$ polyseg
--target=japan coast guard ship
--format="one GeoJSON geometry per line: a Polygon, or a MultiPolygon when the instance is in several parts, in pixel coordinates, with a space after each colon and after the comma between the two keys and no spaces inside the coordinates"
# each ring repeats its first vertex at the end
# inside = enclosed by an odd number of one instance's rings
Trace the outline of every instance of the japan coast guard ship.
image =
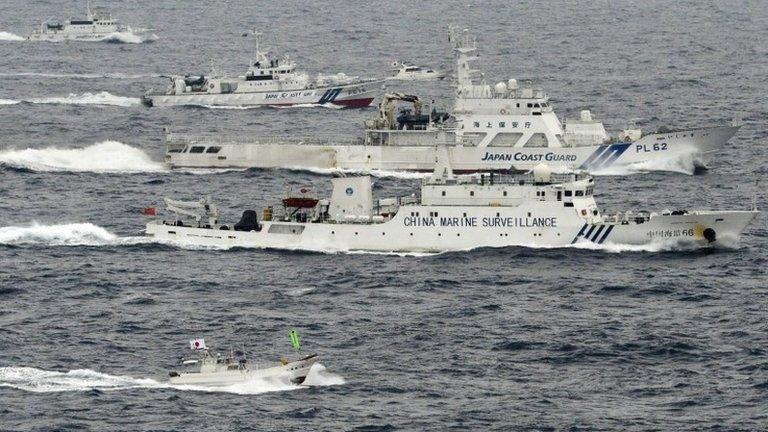
{"type": "Polygon", "coordinates": [[[456,55],[456,91],[453,109],[449,116],[423,109],[417,97],[395,93],[386,95],[381,103],[377,117],[366,122],[364,136],[354,140],[316,135],[310,137],[232,136],[167,133],[165,163],[172,167],[240,167],[404,171],[432,171],[437,146],[447,146],[451,164],[457,172],[500,171],[516,168],[529,169],[540,163],[594,171],[651,162],[649,169],[664,169],[665,164],[651,163],[685,158],[703,166],[707,155],[723,146],[738,130],[737,126],[710,127],[645,134],[640,130],[630,128],[613,137],[608,135],[602,123],[594,119],[588,110],[582,111],[579,119],[560,122],[546,94],[528,83],[522,86],[514,79],[492,85],[472,80],[476,72],[470,64],[475,59],[476,44],[467,31],[461,32],[451,29],[451,37],[456,55]],[[414,108],[396,113],[394,102],[412,102],[414,108]]]}
{"type": "Polygon", "coordinates": [[[286,196],[280,208],[266,207],[260,221],[255,210],[244,210],[241,220],[233,225],[219,223],[217,207],[207,198],[197,202],[166,201],[171,212],[177,214],[170,219],[151,221],[146,225],[146,234],[154,239],[182,244],[227,247],[247,247],[328,251],[432,252],[463,250],[481,247],[530,246],[560,247],[582,242],[597,244],[646,245],[662,241],[671,241],[699,246],[735,241],[758,211],[694,211],[630,212],[608,215],[600,213],[593,196],[593,178],[585,172],[553,174],[547,165],[538,165],[530,173],[517,175],[491,174],[454,175],[449,165],[438,164],[431,177],[423,180],[420,197],[385,198],[373,201],[371,176],[334,178],[331,199],[315,199],[305,188],[296,196],[286,196]]]}
{"type": "Polygon", "coordinates": [[[64,23],[50,21],[41,24],[40,28],[29,35],[27,39],[31,41],[47,41],[51,42],[70,41],[82,41],[95,42],[123,36],[130,37],[134,36],[141,37],[149,36],[150,29],[132,28],[122,24],[111,16],[111,14],[92,11],[88,0],[86,8],[86,18],[77,20],[71,19],[64,23]]]}
{"type": "Polygon", "coordinates": [[[199,105],[222,106],[286,106],[304,104],[331,104],[344,107],[366,107],[370,105],[383,80],[361,79],[341,73],[334,75],[319,75],[313,80],[306,73],[296,71],[296,63],[287,56],[280,58],[269,57],[269,49],[261,49],[260,41],[261,33],[253,32],[256,42],[256,56],[249,66],[245,74],[240,76],[224,76],[213,70],[211,76],[172,76],[169,88],[163,93],[157,93],[150,89],[142,98],[143,104],[151,106],[199,105]]]}
{"type": "Polygon", "coordinates": [[[223,356],[210,350],[206,347],[204,339],[195,339],[190,341],[190,347],[196,354],[195,358],[181,360],[182,370],[174,370],[169,372],[169,380],[171,384],[180,385],[194,385],[212,387],[221,387],[250,381],[256,379],[286,378],[295,384],[303,384],[312,366],[319,359],[316,354],[307,355],[292,361],[283,358],[279,363],[260,366],[253,365],[245,358],[236,358],[232,351],[223,356]]]}

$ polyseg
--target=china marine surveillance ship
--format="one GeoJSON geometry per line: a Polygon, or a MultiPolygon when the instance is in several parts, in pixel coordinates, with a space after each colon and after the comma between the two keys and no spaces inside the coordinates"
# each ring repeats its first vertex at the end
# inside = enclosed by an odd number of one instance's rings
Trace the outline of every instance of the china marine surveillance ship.
{"type": "Polygon", "coordinates": [[[171,76],[171,86],[163,93],[147,92],[142,99],[143,103],[149,106],[197,105],[222,106],[284,106],[310,104],[331,104],[344,107],[368,107],[373,100],[379,86],[384,80],[365,79],[340,73],[333,75],[319,75],[312,80],[307,73],[296,71],[296,63],[287,56],[280,58],[270,58],[268,49],[262,50],[260,42],[261,33],[253,32],[256,42],[256,56],[249,66],[245,74],[238,76],[225,76],[213,70],[210,76],[171,76]]]}
{"type": "Polygon", "coordinates": [[[213,352],[206,347],[204,339],[190,340],[190,348],[196,352],[195,358],[189,359],[182,359],[181,364],[185,369],[181,371],[169,371],[170,383],[180,385],[195,385],[213,387],[227,386],[256,379],[287,378],[294,384],[300,384],[304,382],[312,366],[319,358],[316,354],[307,355],[297,360],[291,361],[283,358],[278,364],[259,366],[254,366],[245,358],[236,358],[231,350],[225,357],[213,352]]]}
{"type": "Polygon", "coordinates": [[[31,41],[48,41],[52,42],[69,41],[88,41],[93,42],[109,40],[126,40],[137,37],[144,39],[149,36],[154,37],[149,29],[135,28],[122,24],[108,13],[104,13],[99,11],[93,12],[90,5],[90,0],[88,0],[86,8],[86,18],[77,20],[71,19],[63,23],[52,21],[42,23],[39,29],[30,34],[27,39],[31,41]]]}
{"type": "Polygon", "coordinates": [[[255,210],[245,210],[240,221],[233,225],[220,223],[217,207],[207,198],[197,202],[167,201],[169,210],[177,216],[170,219],[151,221],[146,226],[146,234],[154,239],[182,244],[229,247],[247,247],[325,251],[430,252],[464,250],[481,247],[530,246],[559,247],[581,242],[598,244],[649,245],[661,241],[679,242],[696,246],[735,241],[758,211],[694,211],[628,212],[608,215],[598,209],[593,196],[593,178],[583,171],[554,174],[547,165],[540,164],[527,174],[482,174],[454,175],[448,164],[438,164],[431,177],[422,181],[420,197],[385,198],[373,201],[371,176],[334,178],[331,199],[316,199],[307,187],[283,200],[281,207],[265,207],[260,221],[255,210]]]}
{"type": "Polygon", "coordinates": [[[367,121],[364,136],[354,140],[316,135],[309,137],[231,136],[167,133],[165,162],[171,167],[242,167],[406,171],[431,171],[437,147],[447,145],[451,163],[458,173],[493,170],[528,169],[539,163],[596,171],[618,166],[637,166],[642,163],[692,158],[703,164],[704,156],[719,148],[736,133],[738,126],[710,127],[645,134],[636,129],[628,129],[611,138],[601,122],[594,119],[588,110],[582,111],[579,119],[560,122],[546,94],[527,83],[522,86],[514,79],[492,85],[472,80],[476,72],[469,64],[475,59],[476,44],[467,31],[461,32],[451,29],[451,38],[456,56],[456,91],[453,109],[448,118],[422,109],[422,103],[414,96],[391,94],[382,100],[377,118],[367,121]],[[414,103],[413,110],[402,111],[396,117],[395,104],[398,100],[414,103]]]}

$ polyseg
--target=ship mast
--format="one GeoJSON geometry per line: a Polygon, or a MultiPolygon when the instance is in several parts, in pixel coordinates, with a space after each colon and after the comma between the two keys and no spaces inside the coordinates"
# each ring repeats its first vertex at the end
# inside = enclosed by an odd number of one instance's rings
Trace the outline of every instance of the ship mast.
{"type": "Polygon", "coordinates": [[[90,0],[86,0],[87,6],[86,4],[87,13],[86,15],[88,20],[93,20],[93,15],[91,11],[90,2],[90,0]]]}

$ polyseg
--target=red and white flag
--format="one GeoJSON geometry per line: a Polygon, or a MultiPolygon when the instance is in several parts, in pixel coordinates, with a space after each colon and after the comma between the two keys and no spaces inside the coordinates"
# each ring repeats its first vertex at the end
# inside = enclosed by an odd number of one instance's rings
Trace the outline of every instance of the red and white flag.
{"type": "Polygon", "coordinates": [[[203,338],[199,339],[196,339],[190,340],[190,348],[193,350],[200,350],[207,349],[205,342],[203,338]]]}

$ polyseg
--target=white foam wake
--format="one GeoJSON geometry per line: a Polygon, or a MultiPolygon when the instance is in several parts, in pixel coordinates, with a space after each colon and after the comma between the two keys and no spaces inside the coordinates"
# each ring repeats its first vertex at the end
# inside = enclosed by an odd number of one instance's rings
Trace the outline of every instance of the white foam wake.
{"type": "Polygon", "coordinates": [[[56,246],[95,246],[118,245],[146,243],[153,242],[150,238],[138,236],[134,237],[119,237],[100,227],[90,223],[78,223],[45,225],[34,222],[28,226],[10,226],[0,227],[0,245],[33,245],[56,246]]]}
{"type": "Polygon", "coordinates": [[[66,96],[24,99],[23,102],[27,102],[35,104],[55,104],[78,105],[95,105],[118,106],[124,107],[139,106],[141,102],[140,98],[114,95],[103,90],[102,92],[94,93],[87,92],[82,94],[70,94],[66,96]]]}
{"type": "Polygon", "coordinates": [[[106,374],[87,369],[79,369],[66,372],[49,371],[30,367],[0,367],[0,387],[9,387],[36,393],[48,393],[99,390],[104,391],[114,391],[134,389],[170,389],[184,391],[219,392],[249,395],[272,392],[296,390],[309,386],[322,386],[339,385],[344,383],[343,377],[327,372],[324,366],[316,363],[310,371],[304,385],[294,385],[287,379],[254,379],[246,382],[224,387],[209,387],[182,385],[173,385],[168,382],[145,378],[135,378],[127,376],[119,376],[106,374]]]}
{"type": "Polygon", "coordinates": [[[136,44],[140,44],[146,42],[150,42],[156,40],[157,36],[153,35],[155,39],[150,38],[146,38],[134,33],[120,32],[116,32],[105,36],[98,41],[103,42],[113,43],[136,44]]]}
{"type": "Polygon", "coordinates": [[[697,165],[702,165],[699,157],[695,151],[678,154],[669,158],[654,160],[650,160],[627,165],[612,166],[596,170],[592,172],[595,175],[615,176],[635,174],[656,171],[672,172],[689,175],[694,175],[697,165]]]}
{"type": "Polygon", "coordinates": [[[0,99],[0,105],[14,105],[20,103],[20,101],[16,100],[0,99]]]}
{"type": "Polygon", "coordinates": [[[11,166],[39,171],[101,172],[158,172],[167,171],[166,167],[160,162],[152,160],[143,150],[115,141],[106,141],[86,147],[65,149],[51,147],[37,149],[29,148],[21,150],[8,150],[0,151],[0,164],[6,164],[11,166]]]}
{"type": "Polygon", "coordinates": [[[0,32],[0,41],[24,41],[25,39],[24,37],[17,35],[13,33],[5,32],[0,32]]]}

